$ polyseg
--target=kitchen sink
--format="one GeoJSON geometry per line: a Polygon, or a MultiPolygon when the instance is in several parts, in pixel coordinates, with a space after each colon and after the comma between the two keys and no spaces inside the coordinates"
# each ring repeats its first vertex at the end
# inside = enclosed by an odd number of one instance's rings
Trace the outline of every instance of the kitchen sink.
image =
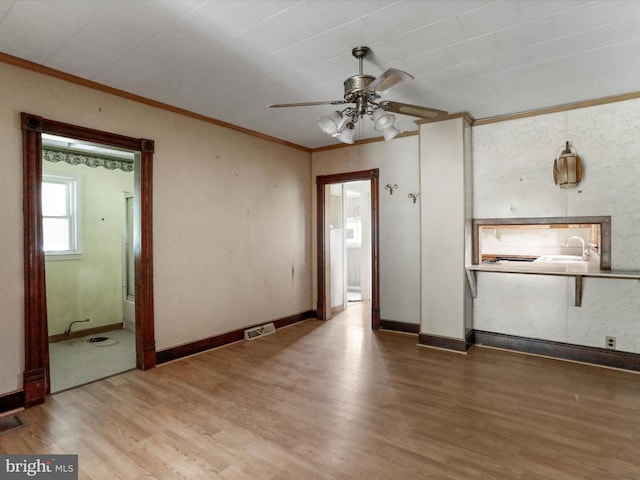
{"type": "Polygon", "coordinates": [[[544,255],[546,256],[541,256],[533,262],[586,262],[581,256],[573,255],[544,255]]]}

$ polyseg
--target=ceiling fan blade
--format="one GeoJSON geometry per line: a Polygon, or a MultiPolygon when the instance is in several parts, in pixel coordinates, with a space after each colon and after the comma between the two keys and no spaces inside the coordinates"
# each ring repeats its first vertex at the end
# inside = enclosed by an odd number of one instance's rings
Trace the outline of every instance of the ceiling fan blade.
{"type": "Polygon", "coordinates": [[[380,106],[383,110],[401,114],[408,115],[430,120],[438,119],[447,116],[448,112],[441,110],[403,103],[390,101],[380,102],[380,106]]]}
{"type": "Polygon", "coordinates": [[[366,89],[369,91],[373,91],[377,93],[384,91],[399,83],[412,80],[414,77],[408,73],[403,71],[391,68],[387,70],[368,84],[366,89]]]}
{"type": "Polygon", "coordinates": [[[347,103],[346,101],[342,100],[334,100],[332,101],[327,101],[305,102],[297,103],[279,104],[275,104],[269,105],[269,108],[298,107],[308,106],[325,105],[339,105],[347,103]]]}

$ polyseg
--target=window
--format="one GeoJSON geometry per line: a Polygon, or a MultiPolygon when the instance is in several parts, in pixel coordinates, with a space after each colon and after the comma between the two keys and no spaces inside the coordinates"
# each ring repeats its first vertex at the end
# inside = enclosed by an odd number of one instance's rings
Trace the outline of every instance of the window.
{"type": "Polygon", "coordinates": [[[497,260],[522,261],[533,261],[542,256],[570,255],[579,256],[588,252],[591,259],[598,260],[601,270],[611,270],[611,216],[582,216],[578,217],[514,218],[472,219],[472,264],[491,263],[497,260]],[[582,245],[579,241],[569,242],[574,236],[582,240],[582,245]]]}
{"type": "Polygon", "coordinates": [[[42,192],[43,247],[48,259],[67,259],[78,258],[80,254],[79,248],[77,194],[78,178],[62,176],[43,175],[42,192]]]}

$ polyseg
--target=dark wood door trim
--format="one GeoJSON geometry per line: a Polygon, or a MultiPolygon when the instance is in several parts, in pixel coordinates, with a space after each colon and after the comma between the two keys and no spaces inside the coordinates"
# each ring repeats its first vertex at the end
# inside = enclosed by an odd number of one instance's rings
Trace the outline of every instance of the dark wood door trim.
{"type": "Polygon", "coordinates": [[[318,298],[317,309],[317,319],[326,320],[327,314],[325,307],[325,298],[327,294],[325,287],[326,274],[325,267],[325,237],[324,232],[325,224],[324,219],[325,185],[330,184],[369,180],[371,184],[371,231],[372,293],[371,307],[372,315],[372,329],[380,329],[380,282],[379,259],[379,168],[360,171],[320,176],[316,176],[317,194],[317,287],[318,298]]]}
{"type": "Polygon", "coordinates": [[[22,112],[21,117],[21,126],[23,133],[23,205],[24,227],[25,368],[23,376],[24,404],[28,407],[44,402],[46,394],[50,392],[48,335],[46,297],[45,264],[41,215],[42,147],[42,132],[139,151],[141,160],[136,163],[136,196],[141,226],[135,249],[136,279],[136,336],[137,368],[146,369],[155,366],[152,247],[152,171],[154,144],[152,140],[138,139],[63,123],[22,112]]]}

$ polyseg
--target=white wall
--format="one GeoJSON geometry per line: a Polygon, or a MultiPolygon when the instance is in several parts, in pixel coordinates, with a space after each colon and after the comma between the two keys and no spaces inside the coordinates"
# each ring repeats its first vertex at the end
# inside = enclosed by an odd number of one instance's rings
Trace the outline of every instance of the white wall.
{"type": "MultiPolygon", "coordinates": [[[[407,194],[419,192],[418,147],[418,135],[393,139],[389,142],[377,142],[317,152],[312,154],[313,213],[313,239],[315,235],[317,221],[315,213],[316,195],[315,182],[316,176],[365,170],[376,168],[380,169],[380,291],[381,319],[418,324],[420,320],[420,276],[419,203],[414,204],[407,194]],[[386,184],[399,185],[392,195],[385,188],[386,184]]],[[[314,267],[314,309],[317,302],[316,272],[314,267]]],[[[313,255],[315,259],[316,245],[313,241],[313,255]]]]}
{"type": "Polygon", "coordinates": [[[455,118],[444,121],[422,124],[420,130],[421,229],[422,303],[421,332],[431,335],[461,339],[465,338],[468,323],[470,324],[471,301],[466,283],[465,266],[467,255],[470,213],[468,200],[471,186],[467,151],[470,145],[464,145],[468,139],[468,123],[465,118],[455,118]]]}
{"type": "Polygon", "coordinates": [[[24,361],[22,211],[22,135],[20,127],[20,111],[27,112],[56,120],[129,136],[155,140],[153,184],[153,218],[156,348],[160,350],[266,321],[300,313],[313,308],[311,300],[310,203],[310,157],[308,153],[231,130],[0,63],[0,140],[0,175],[4,182],[0,194],[1,215],[0,248],[2,252],[0,286],[0,394],[21,388],[24,361]]]}
{"type": "MultiPolygon", "coordinates": [[[[637,156],[640,151],[640,99],[473,127],[473,205],[475,218],[550,217],[608,215],[612,216],[612,269],[640,270],[640,204],[638,200],[640,180],[640,163],[637,156]],[[553,183],[552,165],[558,150],[568,140],[575,146],[584,164],[584,180],[576,189],[561,189],[553,183]]],[[[617,349],[640,353],[640,330],[637,325],[640,308],[640,281],[584,278],[582,307],[574,307],[574,282],[572,278],[486,273],[477,273],[478,291],[474,304],[474,328],[483,330],[604,348],[605,335],[617,337],[617,349]]]]}

